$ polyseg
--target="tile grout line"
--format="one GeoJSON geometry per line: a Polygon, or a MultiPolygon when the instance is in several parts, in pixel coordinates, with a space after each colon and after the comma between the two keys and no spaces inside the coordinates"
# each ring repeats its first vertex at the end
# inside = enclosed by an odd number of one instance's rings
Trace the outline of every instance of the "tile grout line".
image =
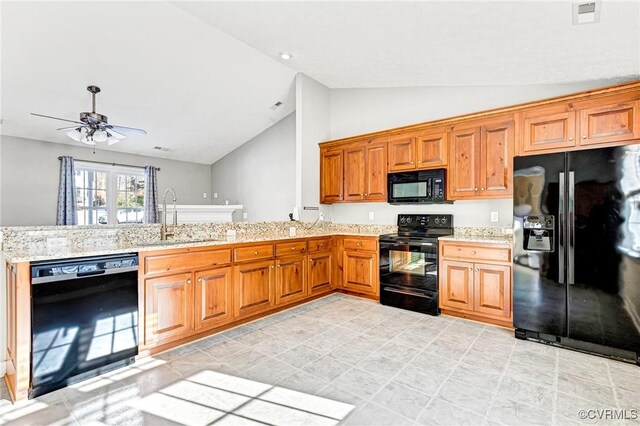
{"type": "Polygon", "coordinates": [[[556,351],[556,359],[554,377],[554,382],[552,394],[553,395],[552,406],[552,424],[555,425],[557,420],[557,407],[558,385],[558,378],[560,367],[560,357],[559,352],[556,351]]]}
{"type": "Polygon", "coordinates": [[[491,398],[484,417],[484,422],[489,421],[489,415],[497,398],[501,386],[507,371],[510,362],[513,356],[513,352],[515,351],[516,343],[512,347],[508,357],[506,361],[505,366],[498,380],[498,383],[495,390],[492,394],[491,398]]]}

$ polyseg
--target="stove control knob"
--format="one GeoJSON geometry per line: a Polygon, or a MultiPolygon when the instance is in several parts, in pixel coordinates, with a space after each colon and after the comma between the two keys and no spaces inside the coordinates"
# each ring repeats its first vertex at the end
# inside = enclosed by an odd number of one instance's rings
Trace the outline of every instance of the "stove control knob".
{"type": "Polygon", "coordinates": [[[405,224],[407,219],[405,218],[407,217],[401,217],[400,219],[400,223],[403,224],[405,224]]]}
{"type": "Polygon", "coordinates": [[[442,217],[441,220],[441,224],[443,224],[443,225],[447,223],[447,219],[446,217],[442,217]]]}
{"type": "Polygon", "coordinates": [[[439,224],[440,222],[440,218],[436,217],[434,221],[436,223],[434,224],[439,224]]]}

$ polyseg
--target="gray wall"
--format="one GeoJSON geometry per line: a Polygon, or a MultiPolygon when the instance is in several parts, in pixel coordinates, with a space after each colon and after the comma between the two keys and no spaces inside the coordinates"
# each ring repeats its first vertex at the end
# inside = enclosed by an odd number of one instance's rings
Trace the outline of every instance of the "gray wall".
{"type": "Polygon", "coordinates": [[[166,187],[173,187],[176,191],[179,204],[211,204],[211,166],[207,165],[136,155],[98,149],[94,155],[92,148],[5,136],[0,136],[0,190],[1,226],[34,225],[55,225],[57,196],[59,177],[59,163],[58,156],[68,155],[80,160],[113,162],[139,166],[151,165],[162,168],[158,175],[158,187],[161,197],[166,187]],[[208,198],[202,198],[205,191],[208,198]]]}
{"type": "MultiPolygon", "coordinates": [[[[247,221],[253,222],[260,221],[286,220],[295,205],[295,190],[296,180],[295,171],[296,113],[294,112],[224,157],[211,166],[211,186],[212,194],[218,192],[218,199],[212,199],[213,204],[222,204],[227,200],[232,204],[244,204],[243,212],[247,214],[247,221]]],[[[234,220],[242,220],[242,214],[237,211],[234,220]]]]}

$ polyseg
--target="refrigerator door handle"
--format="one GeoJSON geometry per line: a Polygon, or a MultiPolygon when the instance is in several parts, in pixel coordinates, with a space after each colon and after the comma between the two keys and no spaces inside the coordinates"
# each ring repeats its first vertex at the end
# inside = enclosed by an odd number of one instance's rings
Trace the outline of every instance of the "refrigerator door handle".
{"type": "Polygon", "coordinates": [[[574,171],[569,171],[568,194],[568,242],[567,271],[567,282],[570,286],[575,284],[575,266],[574,262],[575,256],[575,180],[574,171]]]}
{"type": "Polygon", "coordinates": [[[564,213],[565,205],[565,173],[561,172],[559,175],[559,183],[558,218],[558,240],[559,244],[558,248],[559,252],[558,260],[558,266],[559,270],[558,281],[560,284],[564,284],[565,280],[565,228],[565,217],[564,213]]]}

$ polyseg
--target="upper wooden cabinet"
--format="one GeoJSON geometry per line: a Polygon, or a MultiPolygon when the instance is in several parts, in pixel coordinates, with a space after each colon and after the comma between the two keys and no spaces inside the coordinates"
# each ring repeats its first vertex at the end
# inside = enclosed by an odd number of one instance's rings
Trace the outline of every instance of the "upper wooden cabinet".
{"type": "Polygon", "coordinates": [[[637,94],[607,97],[575,104],[579,112],[579,137],[578,141],[581,146],[589,147],[595,145],[628,141],[640,138],[640,101],[637,94]]]}
{"type": "Polygon", "coordinates": [[[446,166],[448,158],[448,132],[441,129],[436,129],[406,137],[393,138],[388,141],[389,161],[389,172],[396,172],[419,169],[439,168],[446,166]]]}
{"type": "Polygon", "coordinates": [[[320,190],[322,203],[381,201],[387,201],[387,143],[368,140],[352,144],[338,151],[334,149],[330,150],[321,150],[321,169],[320,190]],[[338,169],[341,164],[342,168],[338,169]]]}
{"type": "Polygon", "coordinates": [[[578,100],[572,103],[563,103],[553,106],[533,108],[520,113],[522,120],[522,129],[520,149],[520,155],[531,155],[594,148],[600,146],[611,146],[625,144],[640,139],[640,92],[635,92],[593,98],[582,101],[578,100]]]}
{"type": "Polygon", "coordinates": [[[569,110],[569,106],[561,106],[552,108],[538,109],[524,112],[522,123],[523,128],[522,141],[522,149],[523,153],[527,153],[536,154],[551,150],[572,148],[576,145],[576,130],[575,126],[576,118],[576,112],[569,110]]]}
{"type": "Polygon", "coordinates": [[[506,198],[512,195],[512,167],[513,147],[515,138],[514,131],[514,121],[505,116],[497,122],[485,121],[477,126],[454,130],[451,136],[450,159],[448,179],[448,200],[482,198],[506,198]]]}
{"type": "Polygon", "coordinates": [[[320,180],[320,199],[322,203],[331,203],[343,200],[344,154],[343,149],[321,149],[320,180]]]}

